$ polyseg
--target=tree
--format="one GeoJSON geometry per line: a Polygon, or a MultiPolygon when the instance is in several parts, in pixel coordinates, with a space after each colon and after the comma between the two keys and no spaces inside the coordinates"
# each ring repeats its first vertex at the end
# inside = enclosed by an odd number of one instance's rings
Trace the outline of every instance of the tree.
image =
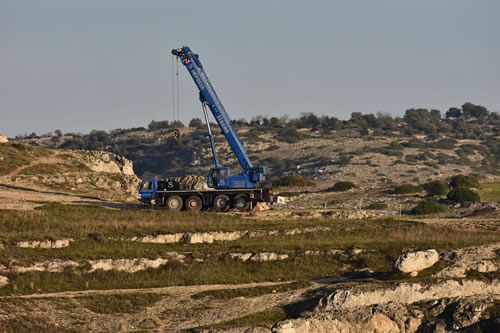
{"type": "Polygon", "coordinates": [[[335,130],[340,128],[342,123],[341,122],[340,120],[334,117],[324,116],[322,116],[321,121],[320,128],[324,130],[324,131],[328,131],[335,130]]]}
{"type": "Polygon", "coordinates": [[[430,111],[426,109],[421,108],[419,109],[410,109],[406,110],[404,117],[408,125],[413,128],[423,132],[429,135],[437,135],[438,131],[439,122],[441,117],[439,110],[432,110],[430,111]]]}
{"type": "Polygon", "coordinates": [[[194,118],[190,121],[189,126],[189,127],[193,127],[197,129],[200,129],[204,127],[204,125],[200,118],[194,118]]]}
{"type": "Polygon", "coordinates": [[[484,118],[488,116],[489,112],[486,107],[479,105],[475,105],[471,103],[468,102],[462,105],[462,111],[465,117],[468,118],[484,118]]]}
{"type": "Polygon", "coordinates": [[[476,178],[472,177],[473,176],[460,175],[456,175],[451,178],[450,185],[453,188],[463,187],[464,188],[480,188],[480,185],[476,178]]]}
{"type": "Polygon", "coordinates": [[[165,129],[169,128],[169,122],[168,120],[158,121],[152,120],[148,126],[148,129],[154,131],[154,130],[165,129]]]}
{"type": "Polygon", "coordinates": [[[434,180],[436,181],[431,181],[423,185],[424,190],[426,191],[428,196],[441,196],[445,195],[449,191],[449,187],[447,183],[441,180],[434,180]]]}
{"type": "Polygon", "coordinates": [[[320,120],[317,116],[312,113],[308,112],[309,113],[302,113],[301,117],[298,120],[296,124],[297,129],[298,128],[310,128],[314,131],[317,130],[320,124],[320,120]]]}
{"type": "Polygon", "coordinates": [[[469,202],[479,202],[480,198],[479,194],[466,187],[457,187],[452,190],[447,194],[447,198],[450,200],[460,203],[469,202]]]}
{"type": "Polygon", "coordinates": [[[456,107],[452,107],[445,113],[446,118],[458,118],[462,116],[462,110],[456,107]]]}

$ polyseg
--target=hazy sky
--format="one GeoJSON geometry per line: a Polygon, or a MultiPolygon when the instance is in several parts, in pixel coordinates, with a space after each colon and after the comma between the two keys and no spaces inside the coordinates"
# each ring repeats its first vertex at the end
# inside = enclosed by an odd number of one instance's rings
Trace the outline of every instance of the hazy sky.
{"type": "MultiPolygon", "coordinates": [[[[430,0],[410,1],[392,0],[296,1],[286,0],[248,1],[226,0],[174,1],[162,0],[0,0],[0,131],[10,136],[34,132],[40,134],[57,129],[67,132],[147,126],[151,120],[172,120],[172,62],[171,49],[186,45],[199,54],[206,71],[231,118],[252,118],[258,115],[295,117],[306,111],[348,119],[352,112],[372,113],[380,111],[402,116],[407,108],[416,107],[438,108],[444,113],[450,106],[459,106],[468,101],[486,106],[490,111],[500,111],[500,0],[430,0]]],[[[185,68],[180,67],[180,120],[186,123],[202,114],[197,91],[185,68]]]]}

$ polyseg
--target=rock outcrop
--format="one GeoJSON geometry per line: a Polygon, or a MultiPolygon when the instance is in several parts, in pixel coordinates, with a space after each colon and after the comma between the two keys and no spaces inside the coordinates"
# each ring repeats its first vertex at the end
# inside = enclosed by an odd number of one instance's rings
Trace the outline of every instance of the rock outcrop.
{"type": "Polygon", "coordinates": [[[280,322],[273,327],[272,332],[277,333],[368,332],[366,333],[391,332],[413,333],[418,332],[453,332],[470,327],[481,319],[482,315],[486,308],[494,303],[494,299],[500,295],[500,283],[497,279],[491,282],[477,281],[465,281],[459,282],[451,280],[441,282],[435,285],[429,285],[401,283],[385,288],[381,286],[369,287],[352,287],[338,290],[332,294],[324,297],[308,316],[297,319],[280,322]]]}
{"type": "Polygon", "coordinates": [[[89,151],[80,155],[81,161],[94,172],[105,173],[120,173],[124,175],[131,176],[135,176],[133,169],[133,165],[131,161],[122,156],[117,155],[113,153],[98,151],[89,151]]]}
{"type": "Polygon", "coordinates": [[[481,295],[500,294],[500,280],[495,280],[488,282],[477,280],[465,280],[461,281],[451,280],[445,280],[437,283],[429,285],[418,283],[410,283],[406,282],[393,284],[387,287],[373,288],[369,290],[362,287],[340,289],[322,298],[317,307],[318,310],[334,310],[354,308],[378,304],[394,303],[409,304],[425,300],[455,297],[464,297],[481,295]]]}
{"type": "Polygon", "coordinates": [[[59,240],[46,240],[40,241],[36,240],[30,241],[18,241],[16,244],[17,247],[26,248],[42,248],[46,249],[53,248],[62,248],[69,247],[70,243],[74,239],[63,239],[59,240]]]}
{"type": "Polygon", "coordinates": [[[38,272],[62,272],[67,269],[73,269],[81,265],[79,261],[73,260],[66,260],[56,259],[51,261],[37,262],[27,266],[20,265],[14,261],[9,263],[7,266],[0,265],[0,272],[11,272],[15,273],[38,272]]]}
{"type": "Polygon", "coordinates": [[[489,272],[495,272],[499,270],[499,266],[490,259],[494,258],[498,255],[496,254],[500,249],[500,243],[479,247],[474,247],[466,248],[454,251],[440,253],[441,260],[445,260],[454,261],[451,265],[434,274],[434,277],[441,278],[461,278],[466,277],[468,272],[472,270],[484,273],[489,272]]]}
{"type": "Polygon", "coordinates": [[[27,266],[20,265],[15,262],[10,262],[8,266],[0,265],[0,272],[5,273],[15,273],[38,272],[48,272],[59,273],[69,269],[76,269],[78,268],[89,273],[99,270],[110,271],[110,270],[123,271],[129,273],[133,273],[151,268],[157,268],[169,262],[169,260],[176,260],[182,262],[185,256],[175,252],[171,252],[164,255],[169,258],[150,259],[146,258],[124,259],[104,259],[83,261],[55,259],[51,261],[37,262],[27,266]]]}
{"type": "Polygon", "coordinates": [[[249,253],[229,253],[228,256],[235,260],[239,260],[244,262],[249,260],[252,261],[263,262],[272,261],[276,261],[285,260],[289,258],[289,254],[280,254],[269,252],[265,252],[261,253],[255,253],[257,254],[249,253]]]}
{"type": "Polygon", "coordinates": [[[267,237],[267,236],[282,235],[290,236],[299,234],[319,232],[320,231],[328,231],[331,229],[327,227],[309,227],[307,228],[299,228],[279,230],[246,231],[230,231],[226,232],[222,231],[204,232],[194,233],[190,232],[169,234],[138,236],[122,239],[121,240],[149,243],[174,243],[185,242],[193,244],[199,244],[203,243],[210,244],[216,241],[234,241],[244,237],[248,238],[267,237]]]}
{"type": "Polygon", "coordinates": [[[439,260],[439,256],[436,250],[432,249],[426,251],[408,252],[403,254],[397,258],[393,265],[393,269],[400,272],[409,273],[413,276],[416,276],[419,271],[423,270],[432,266],[439,260]]]}
{"type": "Polygon", "coordinates": [[[6,135],[4,135],[0,134],[0,143],[7,143],[8,141],[8,139],[6,135]]]}
{"type": "Polygon", "coordinates": [[[143,258],[137,259],[112,259],[90,260],[89,263],[92,267],[87,272],[93,272],[97,270],[101,270],[108,271],[112,270],[117,271],[123,271],[129,273],[133,273],[151,268],[157,268],[162,265],[165,265],[168,261],[168,259],[158,258],[154,260],[143,258]]]}

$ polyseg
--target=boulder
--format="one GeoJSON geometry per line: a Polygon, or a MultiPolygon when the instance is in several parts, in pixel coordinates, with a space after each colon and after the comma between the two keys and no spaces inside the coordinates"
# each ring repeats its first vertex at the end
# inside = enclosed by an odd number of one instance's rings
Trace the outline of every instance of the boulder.
{"type": "Polygon", "coordinates": [[[229,253],[230,258],[236,260],[240,260],[244,262],[245,262],[252,257],[253,254],[251,253],[229,253]]]}
{"type": "Polygon", "coordinates": [[[5,135],[1,135],[0,133],[0,143],[7,143],[8,141],[7,136],[5,135]]]}
{"type": "Polygon", "coordinates": [[[9,279],[8,278],[4,276],[0,276],[0,288],[5,287],[7,284],[8,286],[8,284],[9,279]]]}
{"type": "Polygon", "coordinates": [[[278,255],[275,253],[270,253],[262,252],[264,253],[259,253],[252,256],[250,259],[252,261],[264,262],[269,261],[274,261],[278,260],[278,255]]]}
{"type": "Polygon", "coordinates": [[[439,255],[436,250],[432,249],[425,251],[409,252],[402,255],[397,258],[393,265],[393,270],[405,273],[414,273],[413,275],[417,275],[415,273],[421,271],[434,265],[439,259],[439,255]]]}
{"type": "Polygon", "coordinates": [[[268,205],[266,203],[258,202],[257,202],[253,208],[253,211],[263,211],[268,210],[270,209],[268,205]]]}

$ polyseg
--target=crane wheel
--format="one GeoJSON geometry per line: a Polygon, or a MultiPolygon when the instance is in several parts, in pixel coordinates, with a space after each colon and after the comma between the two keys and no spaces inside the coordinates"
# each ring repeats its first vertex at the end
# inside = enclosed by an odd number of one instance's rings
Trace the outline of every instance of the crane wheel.
{"type": "Polygon", "coordinates": [[[248,196],[244,194],[239,194],[235,196],[232,201],[232,206],[240,211],[246,211],[249,209],[250,205],[250,201],[248,196]]]}
{"type": "Polygon", "coordinates": [[[223,212],[229,210],[230,206],[230,200],[228,196],[226,195],[220,194],[222,195],[217,195],[213,201],[213,207],[216,211],[223,212]]]}
{"type": "Polygon", "coordinates": [[[166,203],[168,210],[175,211],[179,211],[181,210],[183,206],[183,202],[182,198],[176,195],[172,195],[167,198],[166,203]]]}
{"type": "Polygon", "coordinates": [[[202,201],[200,197],[194,195],[187,198],[186,197],[185,204],[186,210],[191,211],[200,211],[202,208],[202,201]]]}

